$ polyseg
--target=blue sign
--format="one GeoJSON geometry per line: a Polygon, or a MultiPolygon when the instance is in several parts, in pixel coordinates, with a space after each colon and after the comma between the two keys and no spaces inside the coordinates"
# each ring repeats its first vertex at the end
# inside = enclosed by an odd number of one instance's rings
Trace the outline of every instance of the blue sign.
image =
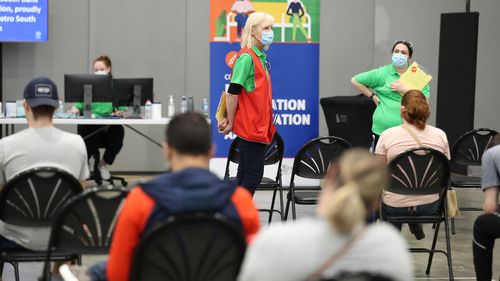
{"type": "MultiPolygon", "coordinates": [[[[306,142],[318,136],[319,124],[319,43],[302,44],[292,43],[274,43],[267,52],[273,88],[273,100],[274,118],[277,130],[284,140],[285,144],[285,157],[293,157],[306,142]]],[[[240,49],[240,43],[216,42],[210,42],[210,67],[211,71],[210,100],[210,107],[212,126],[212,135],[213,141],[216,146],[216,157],[227,157],[230,144],[235,136],[232,134],[225,136],[217,132],[217,122],[214,117],[220,96],[230,82],[231,74],[230,61],[234,60],[234,56],[240,49]]]]}
{"type": "Polygon", "coordinates": [[[0,42],[42,42],[48,40],[48,5],[47,0],[0,0],[0,42]]]}

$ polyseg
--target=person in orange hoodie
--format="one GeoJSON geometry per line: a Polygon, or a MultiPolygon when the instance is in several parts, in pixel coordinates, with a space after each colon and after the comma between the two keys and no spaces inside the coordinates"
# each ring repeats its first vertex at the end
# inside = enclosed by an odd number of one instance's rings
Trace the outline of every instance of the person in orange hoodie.
{"type": "Polygon", "coordinates": [[[171,171],[152,180],[141,184],[132,189],[127,198],[118,219],[114,232],[108,262],[97,264],[83,272],[73,267],[68,271],[66,266],[61,267],[61,275],[66,280],[68,273],[79,279],[119,281],[128,280],[135,250],[145,232],[159,222],[164,221],[168,216],[195,212],[220,213],[240,228],[248,241],[257,233],[260,227],[258,212],[250,194],[245,188],[236,186],[236,184],[222,180],[208,170],[210,159],[214,150],[211,143],[210,128],[203,116],[198,113],[185,113],[175,116],[169,123],[166,130],[166,144],[164,144],[164,151],[170,165],[171,171]],[[88,278],[80,278],[83,273],[88,278]]]}

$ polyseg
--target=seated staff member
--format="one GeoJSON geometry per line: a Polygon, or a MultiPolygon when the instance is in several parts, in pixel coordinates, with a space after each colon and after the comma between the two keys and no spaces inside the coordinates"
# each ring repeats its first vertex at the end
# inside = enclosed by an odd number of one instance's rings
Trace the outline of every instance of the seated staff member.
{"type": "MultiPolygon", "coordinates": [[[[102,159],[94,159],[94,161],[99,161],[98,167],[102,179],[106,180],[110,179],[111,176],[107,166],[112,164],[123,146],[124,130],[123,126],[119,125],[78,125],[77,130],[78,132],[84,139],[87,150],[88,158],[94,155],[100,147],[105,147],[105,152],[102,159]],[[97,133],[87,138],[85,137],[98,130],[101,130],[97,133]]],[[[119,107],[116,112],[111,102],[94,102],[91,109],[93,115],[100,117],[103,116],[120,115],[128,107],[119,107]]],[[[112,66],[110,58],[107,56],[103,55],[94,60],[93,66],[95,75],[112,75],[112,66]]],[[[74,104],[71,111],[78,114],[83,111],[83,103],[78,102],[74,104]]]]}
{"type": "MultiPolygon", "coordinates": [[[[410,90],[403,96],[400,110],[403,121],[402,125],[385,130],[382,134],[376,148],[375,153],[388,163],[398,155],[411,148],[424,147],[429,147],[442,152],[449,160],[450,156],[448,141],[446,134],[440,129],[426,124],[430,114],[428,101],[424,95],[419,90],[410,90]]],[[[383,197],[382,215],[422,215],[434,213],[438,207],[439,194],[425,195],[403,195],[385,191],[383,197]]],[[[409,224],[410,230],[415,236],[419,240],[425,237],[421,224],[409,224]]],[[[393,223],[397,228],[401,229],[401,224],[393,223]]]]}
{"type": "MultiPolygon", "coordinates": [[[[377,107],[373,114],[372,130],[374,137],[373,149],[374,149],[381,133],[387,129],[402,124],[400,113],[402,94],[406,93],[410,89],[403,83],[399,81],[400,76],[405,72],[411,63],[409,61],[412,57],[414,49],[413,45],[410,41],[402,40],[397,40],[392,47],[392,63],[363,73],[358,74],[351,79],[351,81],[355,88],[373,101],[377,107]]],[[[421,90],[428,99],[430,96],[428,84],[421,90]]]]}

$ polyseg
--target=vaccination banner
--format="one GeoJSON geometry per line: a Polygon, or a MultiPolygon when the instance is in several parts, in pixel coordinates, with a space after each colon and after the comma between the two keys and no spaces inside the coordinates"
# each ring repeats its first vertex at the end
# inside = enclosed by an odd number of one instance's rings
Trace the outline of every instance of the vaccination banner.
{"type": "Polygon", "coordinates": [[[232,65],[240,48],[240,38],[241,32],[249,15],[254,12],[266,12],[274,16],[274,40],[267,53],[268,66],[272,78],[274,118],[278,133],[283,137],[285,144],[285,157],[292,158],[307,141],[318,136],[319,124],[319,54],[320,0],[211,0],[210,15],[210,105],[213,140],[216,146],[216,157],[226,157],[231,143],[235,136],[232,134],[225,136],[217,132],[215,114],[221,93],[226,90],[229,85],[231,77],[232,65]]]}

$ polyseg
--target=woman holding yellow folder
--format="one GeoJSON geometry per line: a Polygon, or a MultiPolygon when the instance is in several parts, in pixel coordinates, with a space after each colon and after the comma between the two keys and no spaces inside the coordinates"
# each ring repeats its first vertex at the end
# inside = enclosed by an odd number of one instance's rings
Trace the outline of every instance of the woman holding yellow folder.
{"type": "MultiPolygon", "coordinates": [[[[410,41],[402,40],[398,40],[393,45],[391,50],[392,54],[392,63],[355,75],[351,80],[354,87],[374,102],[377,107],[373,115],[372,131],[374,135],[373,150],[375,148],[381,133],[387,129],[402,124],[402,120],[400,114],[402,95],[411,89],[399,80],[402,74],[407,70],[411,63],[409,62],[413,54],[413,45],[410,41]]],[[[421,91],[428,99],[430,95],[429,85],[426,85],[421,91]]]]}

